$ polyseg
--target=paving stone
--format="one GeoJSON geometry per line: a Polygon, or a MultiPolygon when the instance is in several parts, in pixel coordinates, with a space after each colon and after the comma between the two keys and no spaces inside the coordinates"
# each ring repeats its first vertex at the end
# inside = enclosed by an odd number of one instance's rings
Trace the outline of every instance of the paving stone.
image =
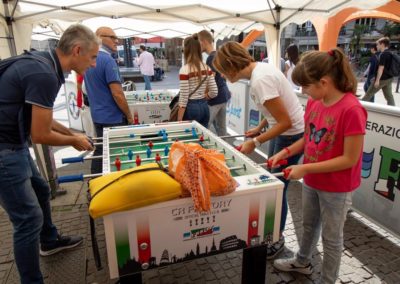
{"type": "Polygon", "coordinates": [[[231,284],[232,283],[231,280],[225,277],[220,279],[219,278],[219,283],[222,284],[231,284]]]}
{"type": "Polygon", "coordinates": [[[219,254],[214,257],[216,257],[218,261],[222,261],[226,259],[226,257],[227,259],[226,254],[219,254]]]}
{"type": "Polygon", "coordinates": [[[225,270],[225,273],[228,278],[232,278],[237,275],[236,271],[232,268],[230,269],[225,270]]]}
{"type": "Polygon", "coordinates": [[[171,284],[176,283],[176,281],[174,277],[172,276],[174,275],[167,275],[160,277],[160,279],[159,279],[161,283],[162,284],[171,284]]]}
{"type": "Polygon", "coordinates": [[[388,274],[392,272],[392,269],[390,267],[386,266],[380,266],[379,265],[378,270],[385,274],[388,274]]]}
{"type": "Polygon", "coordinates": [[[192,269],[194,270],[190,270],[189,277],[192,280],[197,280],[203,278],[203,272],[198,269],[192,269]]]}
{"type": "Polygon", "coordinates": [[[235,275],[237,276],[232,277],[230,280],[232,284],[240,284],[241,282],[241,276],[235,275]]]}
{"type": "Polygon", "coordinates": [[[221,270],[217,271],[214,272],[216,278],[219,280],[220,280],[226,277],[226,275],[225,271],[221,270]]]}
{"type": "Polygon", "coordinates": [[[177,269],[173,270],[173,274],[174,276],[179,278],[180,277],[187,275],[188,271],[186,270],[185,266],[181,265],[183,266],[181,266],[177,269]]]}
{"type": "Polygon", "coordinates": [[[368,279],[372,277],[372,274],[366,270],[363,268],[365,267],[357,269],[353,272],[356,274],[365,279],[368,279]]]}
{"type": "Polygon", "coordinates": [[[234,267],[238,267],[240,266],[241,268],[242,264],[242,260],[237,258],[232,258],[234,259],[230,259],[230,264],[234,267]]]}
{"type": "Polygon", "coordinates": [[[214,264],[218,263],[218,261],[216,257],[207,257],[206,260],[209,264],[214,264]]]}
{"type": "Polygon", "coordinates": [[[295,280],[295,276],[290,273],[280,273],[280,278],[286,283],[288,283],[295,280]]]}
{"type": "Polygon", "coordinates": [[[151,279],[149,278],[154,278],[159,277],[159,271],[156,269],[151,269],[143,273],[143,277],[144,275],[145,277],[151,279]]]}
{"type": "Polygon", "coordinates": [[[225,261],[221,262],[221,265],[224,270],[228,270],[228,269],[232,268],[232,266],[230,262],[228,261],[225,261]]]}
{"type": "Polygon", "coordinates": [[[218,263],[214,263],[216,264],[210,264],[209,266],[211,270],[215,273],[217,271],[223,270],[222,269],[222,268],[220,264],[218,263]]]}
{"type": "Polygon", "coordinates": [[[400,273],[395,272],[391,272],[390,274],[385,275],[384,279],[383,280],[387,282],[389,284],[398,284],[400,281],[400,273]]]}
{"type": "Polygon", "coordinates": [[[207,282],[212,280],[216,280],[216,277],[214,273],[210,270],[208,270],[208,271],[204,273],[204,277],[207,282]]]}
{"type": "Polygon", "coordinates": [[[200,271],[205,271],[210,269],[210,267],[208,263],[203,263],[205,264],[200,264],[198,265],[198,269],[202,270],[200,271]]]}
{"type": "Polygon", "coordinates": [[[205,258],[198,258],[200,259],[196,259],[195,262],[200,265],[203,264],[207,264],[207,262],[205,258]]]}
{"type": "Polygon", "coordinates": [[[339,276],[339,278],[340,282],[345,284],[347,283],[351,283],[352,281],[351,277],[348,275],[342,275],[344,276],[339,276]]]}

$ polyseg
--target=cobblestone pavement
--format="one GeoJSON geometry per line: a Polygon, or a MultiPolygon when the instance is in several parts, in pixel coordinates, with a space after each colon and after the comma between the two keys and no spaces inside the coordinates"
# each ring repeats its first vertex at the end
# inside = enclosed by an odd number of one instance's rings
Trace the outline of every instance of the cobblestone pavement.
{"type": "MultiPolygon", "coordinates": [[[[67,190],[67,194],[52,200],[53,220],[63,234],[80,234],[86,237],[84,244],[71,251],[41,259],[42,270],[45,277],[45,283],[53,284],[66,283],[114,283],[118,281],[109,279],[105,243],[104,229],[101,220],[96,221],[97,234],[103,268],[97,272],[91,246],[89,222],[86,197],[86,184],[78,182],[61,186],[67,190]]],[[[342,256],[342,262],[338,283],[400,283],[400,239],[392,235],[354,212],[350,212],[345,227],[345,246],[342,256]]],[[[186,262],[160,268],[143,273],[143,282],[151,284],[162,283],[241,283],[241,270],[242,254],[240,250],[186,262]]],[[[301,236],[301,184],[293,181],[288,190],[289,208],[288,219],[285,234],[286,248],[279,257],[290,257],[298,250],[298,240],[301,236]]],[[[12,228],[4,211],[0,207],[0,283],[18,283],[18,277],[15,266],[12,245],[12,228]]],[[[266,283],[315,283],[319,276],[323,254],[321,241],[319,242],[312,261],[316,271],[310,276],[305,276],[295,273],[279,273],[273,269],[270,260],[267,264],[266,283]]],[[[89,163],[70,165],[59,169],[59,175],[74,174],[81,172],[88,173],[89,163]]]]}

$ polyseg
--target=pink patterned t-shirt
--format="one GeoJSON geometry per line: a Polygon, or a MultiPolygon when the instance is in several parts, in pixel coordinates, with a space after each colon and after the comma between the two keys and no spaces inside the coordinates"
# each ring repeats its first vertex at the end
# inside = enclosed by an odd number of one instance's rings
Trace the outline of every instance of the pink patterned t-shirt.
{"type": "MultiPolygon", "coordinates": [[[[312,99],[308,100],[305,112],[305,128],[304,137],[305,141],[304,156],[304,164],[329,160],[342,155],[344,150],[344,140],[346,136],[359,135],[364,135],[366,126],[367,113],[358,100],[352,93],[346,93],[341,100],[329,107],[324,106],[321,101],[317,101],[312,99]]],[[[323,191],[336,192],[349,192],[354,190],[360,186],[361,179],[362,151],[357,164],[350,168],[336,172],[308,174],[304,176],[304,182],[309,186],[323,191]]]]}

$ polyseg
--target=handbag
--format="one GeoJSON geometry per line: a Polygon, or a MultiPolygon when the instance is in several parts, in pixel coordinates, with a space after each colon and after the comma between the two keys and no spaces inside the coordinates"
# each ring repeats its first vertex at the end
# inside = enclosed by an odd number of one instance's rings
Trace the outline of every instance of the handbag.
{"type": "MultiPolygon", "coordinates": [[[[170,110],[171,110],[170,114],[169,121],[177,121],[178,119],[179,104],[180,92],[178,92],[178,93],[171,101],[169,105],[170,110]]],[[[208,75],[206,75],[206,76],[193,91],[189,94],[188,99],[189,99],[191,95],[195,93],[208,77],[208,75]]]]}

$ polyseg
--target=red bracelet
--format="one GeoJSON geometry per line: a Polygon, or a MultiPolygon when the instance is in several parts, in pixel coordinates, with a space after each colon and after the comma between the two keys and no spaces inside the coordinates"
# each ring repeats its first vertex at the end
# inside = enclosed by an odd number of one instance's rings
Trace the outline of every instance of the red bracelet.
{"type": "Polygon", "coordinates": [[[291,152],[288,147],[285,147],[284,149],[286,152],[289,157],[291,154],[291,152]]]}

